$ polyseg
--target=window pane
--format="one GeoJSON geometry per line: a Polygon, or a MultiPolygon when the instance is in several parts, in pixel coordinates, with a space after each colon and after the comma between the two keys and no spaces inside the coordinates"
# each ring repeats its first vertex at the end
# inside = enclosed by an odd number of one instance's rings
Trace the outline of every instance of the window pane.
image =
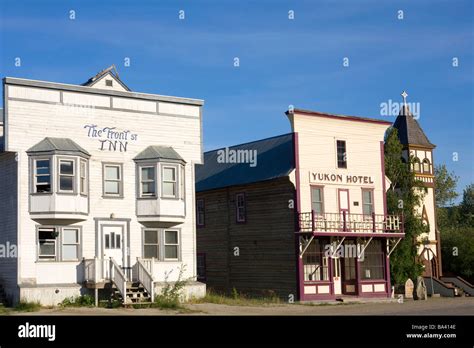
{"type": "Polygon", "coordinates": [[[177,244],[178,242],[178,233],[175,231],[165,231],[165,243],[168,244],[177,244]]]}
{"type": "Polygon", "coordinates": [[[36,185],[36,192],[40,193],[45,192],[51,192],[51,187],[48,183],[47,185],[36,185]]]}
{"type": "Polygon", "coordinates": [[[144,248],[144,257],[147,258],[157,258],[159,257],[158,252],[158,246],[156,245],[145,245],[144,248]]]}
{"type": "Polygon", "coordinates": [[[77,260],[78,258],[78,249],[77,245],[63,245],[62,250],[62,259],[65,260],[77,260]]]}
{"type": "Polygon", "coordinates": [[[50,181],[50,177],[49,175],[47,176],[38,176],[37,179],[37,183],[49,183],[50,181]]]}
{"type": "Polygon", "coordinates": [[[314,212],[318,214],[322,214],[322,203],[318,202],[313,202],[312,205],[312,210],[314,210],[314,212]]]}
{"type": "Polygon", "coordinates": [[[108,180],[119,180],[120,176],[120,168],[117,166],[106,166],[105,169],[105,178],[108,180]]]}
{"type": "Polygon", "coordinates": [[[37,172],[38,175],[49,175],[50,173],[49,167],[45,167],[41,168],[38,167],[36,172],[37,172]]]}
{"type": "Polygon", "coordinates": [[[363,213],[364,215],[368,215],[372,214],[372,205],[366,204],[364,204],[363,207],[363,213]]]}
{"type": "Polygon", "coordinates": [[[60,161],[60,174],[67,174],[72,175],[74,174],[73,167],[73,161],[60,161]]]}
{"type": "Polygon", "coordinates": [[[119,182],[114,182],[106,181],[105,184],[105,193],[108,194],[119,194],[119,182]]]}
{"type": "Polygon", "coordinates": [[[158,235],[157,231],[145,231],[144,234],[144,243],[147,244],[158,244],[158,235]]]}
{"type": "Polygon", "coordinates": [[[142,193],[145,194],[154,194],[155,192],[155,183],[153,182],[149,182],[145,183],[142,183],[142,193]]]}
{"type": "Polygon", "coordinates": [[[72,229],[64,229],[63,232],[63,243],[66,244],[73,244],[78,243],[78,230],[72,229]]]}
{"type": "Polygon", "coordinates": [[[110,248],[110,236],[111,235],[107,234],[105,236],[105,248],[108,248],[106,249],[110,248]]]}
{"type": "Polygon", "coordinates": [[[372,201],[372,195],[370,191],[363,191],[363,199],[364,203],[371,203],[372,201]]]}
{"type": "Polygon", "coordinates": [[[71,191],[73,190],[73,177],[60,176],[60,190],[64,190],[71,191]]]}
{"type": "Polygon", "coordinates": [[[118,233],[115,237],[116,241],[115,246],[115,248],[120,249],[121,247],[121,235],[118,235],[118,233]]]}
{"type": "Polygon", "coordinates": [[[178,257],[178,247],[176,246],[165,246],[165,258],[168,259],[177,259],[178,257]]]}
{"type": "Polygon", "coordinates": [[[165,181],[175,181],[175,168],[169,168],[165,167],[163,171],[163,177],[165,181]]]}
{"type": "Polygon", "coordinates": [[[317,188],[313,188],[312,190],[312,194],[313,202],[321,202],[322,200],[321,193],[321,189],[317,188]]]}
{"type": "Polygon", "coordinates": [[[50,161],[48,160],[39,160],[37,161],[36,162],[36,167],[39,168],[48,168],[49,170],[50,165],[50,161]]]}
{"type": "Polygon", "coordinates": [[[55,254],[55,242],[51,241],[51,242],[40,241],[40,255],[49,256],[54,256],[55,254]]]}
{"type": "Polygon", "coordinates": [[[55,230],[51,229],[53,230],[40,230],[38,234],[39,239],[54,239],[56,238],[55,234],[55,230]]]}
{"type": "Polygon", "coordinates": [[[163,195],[168,196],[175,196],[175,184],[173,183],[166,182],[164,183],[163,184],[163,195]]]}
{"type": "Polygon", "coordinates": [[[142,168],[142,181],[153,180],[154,180],[154,167],[145,167],[147,168],[142,168]]]}

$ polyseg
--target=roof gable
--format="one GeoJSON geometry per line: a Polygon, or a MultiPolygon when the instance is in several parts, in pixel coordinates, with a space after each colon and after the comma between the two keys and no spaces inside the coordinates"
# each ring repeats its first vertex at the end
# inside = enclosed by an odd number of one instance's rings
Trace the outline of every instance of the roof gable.
{"type": "Polygon", "coordinates": [[[430,148],[434,148],[436,146],[431,143],[423,131],[417,120],[415,120],[407,105],[404,105],[400,110],[399,114],[393,125],[398,131],[398,136],[400,141],[402,145],[413,145],[430,148]]]}
{"type": "Polygon", "coordinates": [[[120,91],[130,91],[130,89],[123,83],[119,77],[114,65],[113,65],[105,69],[104,69],[84,83],[83,86],[86,86],[96,88],[113,90],[120,91]]]}
{"type": "Polygon", "coordinates": [[[211,151],[204,153],[204,165],[196,165],[196,192],[204,191],[231,186],[248,184],[277,178],[289,175],[294,168],[294,156],[293,133],[291,133],[266,139],[211,151]],[[256,151],[256,165],[252,166],[248,163],[228,163],[231,161],[219,161],[219,157],[233,150],[244,150],[256,151]]]}

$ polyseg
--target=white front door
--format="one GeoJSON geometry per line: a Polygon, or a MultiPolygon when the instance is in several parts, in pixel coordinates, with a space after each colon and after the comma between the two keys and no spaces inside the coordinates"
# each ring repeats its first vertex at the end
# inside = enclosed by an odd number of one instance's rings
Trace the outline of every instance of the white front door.
{"type": "Polygon", "coordinates": [[[341,263],[339,258],[333,258],[333,276],[334,294],[337,295],[341,295],[341,263]]]}
{"type": "Polygon", "coordinates": [[[119,266],[123,266],[123,226],[102,226],[102,235],[103,257],[104,261],[106,278],[108,278],[109,274],[109,261],[111,256],[119,266]]]}

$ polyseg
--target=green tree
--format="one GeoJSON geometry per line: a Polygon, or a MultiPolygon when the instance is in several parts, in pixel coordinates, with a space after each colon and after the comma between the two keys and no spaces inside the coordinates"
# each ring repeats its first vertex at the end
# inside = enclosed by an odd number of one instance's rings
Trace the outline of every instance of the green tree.
{"type": "Polygon", "coordinates": [[[410,165],[414,159],[410,158],[406,163],[402,159],[402,151],[403,147],[399,141],[396,128],[390,128],[387,133],[385,144],[385,170],[387,177],[391,180],[391,185],[387,193],[387,208],[389,214],[396,214],[403,215],[405,232],[405,237],[398,245],[392,254],[391,259],[391,275],[395,284],[402,284],[409,278],[415,280],[422,272],[423,266],[419,257],[418,258],[419,235],[427,230],[426,226],[422,222],[421,216],[417,213],[417,209],[420,205],[424,195],[423,183],[416,179],[414,174],[410,169],[410,165]]]}
{"type": "Polygon", "coordinates": [[[474,227],[474,184],[470,184],[464,189],[463,193],[463,197],[462,201],[460,205],[460,211],[462,215],[464,224],[469,226],[474,227]]]}
{"type": "Polygon", "coordinates": [[[436,203],[437,207],[444,207],[448,205],[452,205],[453,200],[457,198],[458,194],[456,191],[456,186],[459,178],[452,172],[448,172],[446,165],[442,164],[435,167],[434,174],[435,172],[435,193],[436,203]]]}

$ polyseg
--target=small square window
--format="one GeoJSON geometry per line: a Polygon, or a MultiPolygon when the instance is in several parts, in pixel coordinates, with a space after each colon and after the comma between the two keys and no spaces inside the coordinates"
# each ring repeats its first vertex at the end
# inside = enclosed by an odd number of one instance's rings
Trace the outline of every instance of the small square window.
{"type": "Polygon", "coordinates": [[[106,86],[112,87],[113,85],[113,80],[105,80],[106,86]]]}

